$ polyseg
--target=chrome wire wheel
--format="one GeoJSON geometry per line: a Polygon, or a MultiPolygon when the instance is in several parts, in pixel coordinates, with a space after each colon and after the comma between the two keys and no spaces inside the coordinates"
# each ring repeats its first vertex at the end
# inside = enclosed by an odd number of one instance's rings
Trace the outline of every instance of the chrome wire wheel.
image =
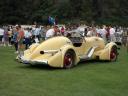
{"type": "Polygon", "coordinates": [[[117,59],[117,54],[118,56],[117,51],[117,47],[115,46],[113,46],[110,53],[110,61],[116,61],[117,59]]]}
{"type": "Polygon", "coordinates": [[[66,52],[64,58],[64,68],[68,69],[72,67],[73,67],[74,63],[74,52],[70,50],[66,52]]]}

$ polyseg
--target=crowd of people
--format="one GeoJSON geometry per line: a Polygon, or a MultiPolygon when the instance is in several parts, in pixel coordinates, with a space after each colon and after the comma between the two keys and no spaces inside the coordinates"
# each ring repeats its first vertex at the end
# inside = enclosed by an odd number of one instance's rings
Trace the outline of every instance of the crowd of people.
{"type": "MultiPolygon", "coordinates": [[[[64,35],[62,36],[67,36],[68,32],[73,30],[77,30],[77,31],[82,33],[82,35],[87,37],[96,36],[103,38],[105,42],[111,42],[109,41],[116,42],[116,34],[117,32],[123,35],[123,33],[127,33],[128,36],[128,28],[116,27],[108,26],[102,25],[104,26],[95,26],[77,25],[64,25],[58,26],[60,25],[50,26],[45,26],[35,25],[23,26],[19,25],[11,26],[13,25],[9,25],[7,26],[1,26],[0,29],[0,46],[10,46],[14,45],[16,52],[14,53],[18,53],[23,51],[23,49],[28,49],[31,44],[34,43],[38,43],[42,41],[42,40],[46,40],[52,37],[56,36],[60,35],[58,36],[64,35]]],[[[127,40],[123,41],[126,43],[127,40]]]]}
{"type": "Polygon", "coordinates": [[[29,27],[24,28],[20,26],[22,25],[16,25],[14,26],[4,26],[0,28],[0,46],[10,46],[14,45],[16,52],[14,53],[18,53],[21,52],[24,48],[24,46],[26,50],[31,44],[36,42],[37,43],[38,43],[40,38],[41,28],[37,25],[33,27],[29,28],[29,27]]]}

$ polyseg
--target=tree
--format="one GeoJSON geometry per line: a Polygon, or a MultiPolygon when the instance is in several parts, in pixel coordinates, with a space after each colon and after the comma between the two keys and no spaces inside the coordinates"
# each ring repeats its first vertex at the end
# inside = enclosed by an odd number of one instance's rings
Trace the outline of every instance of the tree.
{"type": "Polygon", "coordinates": [[[22,23],[29,23],[29,24],[35,21],[42,23],[46,23],[47,21],[48,16],[58,17],[62,22],[65,21],[70,21],[78,19],[79,20],[84,20],[88,22],[94,21],[100,23],[105,23],[112,24],[110,23],[117,24],[127,24],[126,20],[128,20],[128,4],[127,0],[34,0],[36,1],[30,0],[1,0],[0,5],[0,18],[1,24],[6,23],[11,24],[22,23]]]}

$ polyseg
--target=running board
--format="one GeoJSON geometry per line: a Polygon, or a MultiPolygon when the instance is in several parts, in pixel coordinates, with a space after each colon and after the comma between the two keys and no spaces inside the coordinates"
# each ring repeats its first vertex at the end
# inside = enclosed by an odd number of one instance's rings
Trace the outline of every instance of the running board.
{"type": "Polygon", "coordinates": [[[92,56],[94,52],[97,47],[98,46],[93,46],[95,47],[91,47],[88,51],[87,54],[86,54],[82,56],[80,56],[80,59],[83,60],[89,60],[92,56]]]}

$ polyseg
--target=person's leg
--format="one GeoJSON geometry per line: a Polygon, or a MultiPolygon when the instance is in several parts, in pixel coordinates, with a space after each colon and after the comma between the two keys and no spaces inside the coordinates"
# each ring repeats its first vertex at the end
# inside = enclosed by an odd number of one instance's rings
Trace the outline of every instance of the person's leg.
{"type": "Polygon", "coordinates": [[[116,38],[114,34],[113,35],[113,42],[116,42],[116,38]]]}
{"type": "Polygon", "coordinates": [[[112,40],[111,38],[112,38],[110,34],[110,43],[112,40]]]}
{"type": "Polygon", "coordinates": [[[127,40],[126,45],[127,51],[128,53],[128,37],[127,35],[127,40]]]}
{"type": "Polygon", "coordinates": [[[9,46],[11,46],[11,37],[9,37],[9,46]]]}
{"type": "Polygon", "coordinates": [[[27,50],[28,48],[31,44],[31,39],[29,38],[27,38],[26,47],[27,50]]]}
{"type": "Polygon", "coordinates": [[[28,38],[28,46],[27,46],[28,48],[31,44],[31,40],[32,39],[28,38]]]}
{"type": "Polygon", "coordinates": [[[10,46],[9,41],[9,37],[7,37],[6,40],[6,45],[9,46],[10,46]]]}
{"type": "Polygon", "coordinates": [[[0,36],[0,46],[2,46],[2,38],[4,37],[0,36]]]}
{"type": "Polygon", "coordinates": [[[18,43],[17,41],[15,45],[16,51],[18,51],[18,43]]]}
{"type": "Polygon", "coordinates": [[[18,46],[18,51],[19,55],[23,55],[24,48],[24,44],[22,43],[23,44],[19,43],[18,46]]]}
{"type": "Polygon", "coordinates": [[[40,43],[40,35],[37,35],[37,37],[40,43]]]}
{"type": "Polygon", "coordinates": [[[14,46],[16,51],[15,53],[18,53],[18,42],[14,42],[14,46]]]}
{"type": "Polygon", "coordinates": [[[25,50],[27,47],[27,38],[25,38],[25,50]]]}
{"type": "Polygon", "coordinates": [[[103,35],[102,38],[103,38],[105,43],[107,42],[106,37],[106,35],[103,35]]]}
{"type": "Polygon", "coordinates": [[[5,37],[3,37],[2,42],[3,42],[3,46],[6,46],[6,41],[5,37]]]}

